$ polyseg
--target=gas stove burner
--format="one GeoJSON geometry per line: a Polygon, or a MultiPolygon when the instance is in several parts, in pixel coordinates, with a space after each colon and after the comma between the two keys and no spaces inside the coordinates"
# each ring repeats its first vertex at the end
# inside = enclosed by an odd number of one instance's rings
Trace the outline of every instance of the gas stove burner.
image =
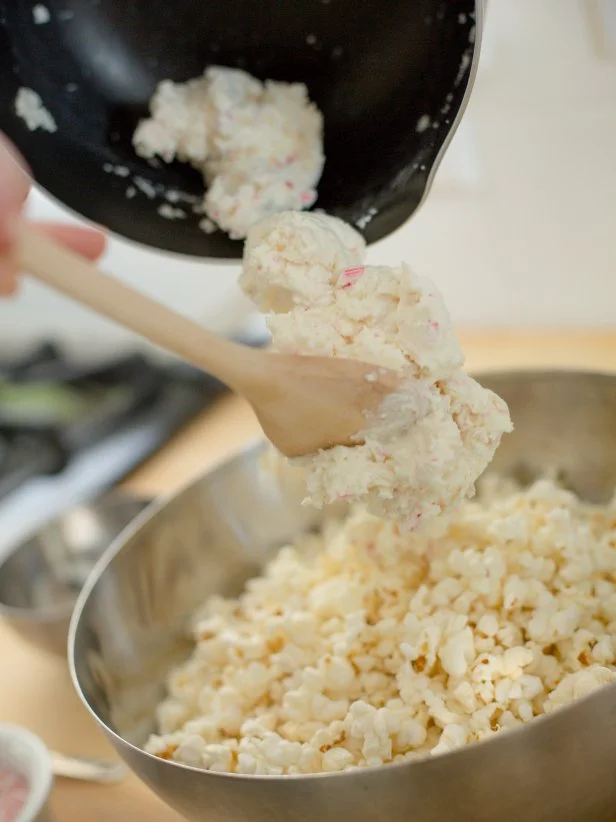
{"type": "Polygon", "coordinates": [[[46,343],[24,358],[11,362],[0,363],[0,502],[34,478],[61,473],[82,453],[126,431],[143,425],[144,414],[151,423],[156,420],[159,433],[151,443],[149,453],[139,455],[140,461],[159,448],[181,426],[225,391],[225,387],[208,375],[182,364],[156,365],[140,355],[130,355],[114,361],[93,364],[73,363],[55,345],[46,343]]]}

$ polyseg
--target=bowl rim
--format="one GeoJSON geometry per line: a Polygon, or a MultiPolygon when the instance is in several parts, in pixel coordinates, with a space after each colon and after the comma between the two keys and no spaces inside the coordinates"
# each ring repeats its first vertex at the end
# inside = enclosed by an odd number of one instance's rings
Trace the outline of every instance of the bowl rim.
{"type": "MultiPolygon", "coordinates": [[[[552,713],[535,717],[532,721],[467,745],[433,756],[428,754],[417,759],[337,772],[277,775],[244,774],[206,770],[169,759],[163,759],[126,740],[97,715],[82,689],[76,667],[74,651],[78,624],[89,597],[104,572],[129,540],[167,505],[209,477],[212,481],[232,470],[248,457],[263,450],[267,440],[262,436],[253,439],[225,458],[220,459],[203,472],[195,476],[174,490],[161,495],[118,536],[96,563],[79,595],[71,617],[68,636],[68,664],[72,684],[84,706],[98,725],[120,749],[128,748],[130,752],[153,762],[200,774],[205,778],[257,781],[269,783],[348,778],[360,773],[366,775],[402,769],[427,770],[452,757],[470,756],[487,745],[496,748],[506,743],[508,739],[533,732],[533,729],[557,722],[559,718],[596,699],[598,695],[608,690],[616,691],[616,680],[565,706],[552,713]]],[[[616,380],[616,370],[556,367],[552,368],[538,367],[508,369],[498,368],[469,371],[469,375],[481,382],[485,378],[501,377],[515,379],[535,377],[554,378],[594,378],[616,380]]]]}
{"type": "MultiPolygon", "coordinates": [[[[53,769],[50,755],[46,746],[40,737],[28,729],[13,724],[4,723],[0,725],[0,743],[4,741],[14,742],[25,750],[28,760],[32,767],[31,774],[23,774],[22,769],[16,768],[28,781],[28,792],[26,800],[17,817],[15,822],[33,822],[43,808],[50,794],[53,784],[53,769]]],[[[13,760],[10,755],[2,760],[10,765],[13,760]]]]}

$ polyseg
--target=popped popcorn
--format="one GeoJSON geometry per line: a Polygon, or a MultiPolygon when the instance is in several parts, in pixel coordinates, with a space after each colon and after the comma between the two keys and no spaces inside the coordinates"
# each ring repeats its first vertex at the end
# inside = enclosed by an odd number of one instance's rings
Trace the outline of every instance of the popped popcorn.
{"type": "Polygon", "coordinates": [[[157,710],[158,735],[151,736],[145,748],[153,754],[208,770],[269,775],[336,772],[441,754],[524,724],[588,694],[616,678],[616,501],[609,506],[588,505],[549,481],[540,481],[527,490],[488,495],[462,504],[444,520],[441,534],[409,532],[360,510],[325,524],[321,534],[303,537],[283,549],[236,601],[212,597],[193,621],[194,651],[190,659],[170,674],[167,697],[157,710]]]}
{"type": "Polygon", "coordinates": [[[352,447],[339,445],[291,461],[306,472],[306,501],[318,507],[340,500],[362,503],[376,515],[393,519],[413,530],[474,494],[474,483],[493,457],[502,435],[513,428],[505,402],[460,370],[464,359],[443,300],[434,283],[413,273],[405,264],[395,267],[364,265],[365,243],[355,230],[338,219],[320,214],[289,212],[275,215],[250,230],[245,247],[241,286],[265,314],[274,349],[283,353],[356,359],[399,372],[402,387],[388,396],[360,434],[360,443],[352,447]]]}
{"type": "Polygon", "coordinates": [[[309,99],[306,86],[299,83],[261,82],[242,70],[211,65],[202,76],[180,84],[167,80],[159,84],[150,102],[150,117],[139,124],[133,136],[133,144],[137,153],[146,158],[160,157],[165,162],[179,161],[189,163],[202,173],[207,190],[202,204],[207,218],[200,221],[200,226],[207,234],[219,227],[233,238],[244,238],[251,226],[279,211],[310,208],[317,199],[316,188],[324,166],[322,114],[309,99]]]}

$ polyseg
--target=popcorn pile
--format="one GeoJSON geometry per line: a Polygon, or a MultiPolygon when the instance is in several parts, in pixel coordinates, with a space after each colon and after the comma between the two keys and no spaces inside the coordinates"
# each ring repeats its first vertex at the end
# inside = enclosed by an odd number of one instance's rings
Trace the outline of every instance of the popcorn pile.
{"type": "Polygon", "coordinates": [[[396,267],[364,265],[365,242],[354,229],[332,216],[287,212],[272,217],[250,230],[245,248],[241,286],[265,314],[274,349],[285,353],[356,359],[400,373],[401,389],[388,397],[361,434],[362,443],[352,447],[339,445],[292,461],[306,471],[307,501],[318,507],[343,499],[367,506],[373,514],[391,519],[412,530],[473,495],[475,481],[490,462],[502,436],[512,428],[506,403],[461,371],[464,357],[440,293],[432,281],[416,275],[404,264],[396,267]]]}
{"type": "Polygon", "coordinates": [[[305,774],[379,765],[442,753],[525,723],[585,695],[616,677],[616,500],[608,507],[589,506],[545,479],[529,489],[465,503],[453,511],[437,539],[427,533],[404,533],[397,526],[358,511],[343,523],[330,522],[319,536],[307,536],[283,550],[238,600],[211,599],[194,623],[195,650],[190,660],[171,674],[168,684],[169,695],[157,712],[159,735],[150,737],[146,750],[161,757],[205,769],[247,774],[305,774]]]}

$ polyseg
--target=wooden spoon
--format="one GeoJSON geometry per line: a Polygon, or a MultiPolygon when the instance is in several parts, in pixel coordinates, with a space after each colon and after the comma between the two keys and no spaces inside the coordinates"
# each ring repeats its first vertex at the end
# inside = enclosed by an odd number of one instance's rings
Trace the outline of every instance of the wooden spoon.
{"type": "Polygon", "coordinates": [[[372,364],[346,359],[280,354],[256,350],[221,338],[101,271],[95,266],[43,235],[30,229],[24,229],[18,246],[18,261],[22,268],[48,285],[218,378],[250,403],[267,437],[287,457],[297,457],[339,444],[354,445],[362,441],[357,435],[368,427],[370,416],[377,412],[385,397],[398,387],[398,375],[372,364]]]}

